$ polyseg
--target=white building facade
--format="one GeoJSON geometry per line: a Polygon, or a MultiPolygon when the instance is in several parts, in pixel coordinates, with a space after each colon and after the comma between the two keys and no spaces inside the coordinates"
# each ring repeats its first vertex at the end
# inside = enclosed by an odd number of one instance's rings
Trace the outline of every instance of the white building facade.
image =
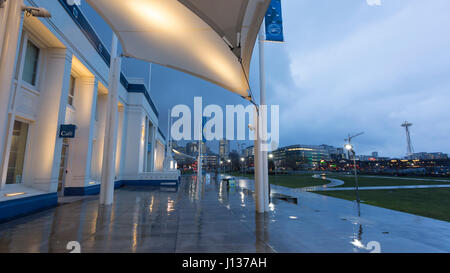
{"type": "MultiPolygon", "coordinates": [[[[24,5],[44,7],[52,14],[52,18],[39,18],[23,15],[20,0],[7,0],[0,9],[0,172],[0,221],[37,210],[56,205],[58,195],[89,195],[99,193],[103,161],[108,93],[110,54],[78,7],[69,4],[64,0],[24,0],[24,5]]],[[[115,153],[115,182],[117,187],[124,184],[155,185],[164,184],[173,185],[178,183],[179,171],[165,167],[166,141],[158,125],[158,111],[142,80],[127,78],[122,74],[120,79],[117,130],[117,145],[115,153]]]]}

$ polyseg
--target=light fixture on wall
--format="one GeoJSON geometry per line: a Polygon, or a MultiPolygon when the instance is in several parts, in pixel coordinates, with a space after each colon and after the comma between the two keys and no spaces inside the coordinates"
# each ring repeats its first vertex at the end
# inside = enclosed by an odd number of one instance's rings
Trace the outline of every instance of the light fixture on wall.
{"type": "Polygon", "coordinates": [[[24,11],[26,16],[32,16],[36,17],[49,18],[51,17],[51,13],[46,9],[41,7],[23,6],[22,5],[22,10],[24,11]]]}

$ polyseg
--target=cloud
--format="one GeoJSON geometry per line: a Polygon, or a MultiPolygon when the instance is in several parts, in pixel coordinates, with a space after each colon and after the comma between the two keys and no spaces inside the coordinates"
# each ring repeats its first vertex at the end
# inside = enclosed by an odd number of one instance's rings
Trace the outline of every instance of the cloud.
{"type": "MultiPolygon", "coordinates": [[[[297,29],[297,34],[286,45],[289,61],[290,82],[285,80],[286,76],[271,78],[270,85],[281,106],[282,127],[282,136],[286,142],[297,143],[301,141],[311,144],[327,143],[341,145],[347,132],[367,131],[365,135],[359,139],[360,150],[367,153],[375,149],[386,155],[401,155],[406,153],[404,132],[400,126],[402,121],[408,120],[414,123],[412,130],[413,143],[418,151],[450,151],[450,146],[447,142],[447,135],[450,129],[448,122],[450,114],[445,104],[450,100],[450,82],[447,75],[450,67],[450,37],[446,28],[450,23],[447,12],[450,7],[450,1],[405,1],[392,3],[384,2],[382,7],[361,7],[354,2],[334,11],[341,12],[347,16],[343,26],[339,27],[340,33],[333,32],[335,22],[328,18],[327,14],[308,14],[304,11],[297,14],[299,21],[308,26],[314,25],[316,20],[324,20],[318,24],[317,35],[321,38],[314,38],[321,44],[309,44],[301,34],[301,28],[297,29]],[[438,128],[432,125],[439,124],[438,128]]],[[[284,5],[294,5],[291,0],[284,5]]],[[[306,5],[300,2],[297,7],[306,5]]],[[[290,23],[291,17],[284,20],[290,23]]],[[[294,10],[291,6],[284,9],[294,10]]]]}

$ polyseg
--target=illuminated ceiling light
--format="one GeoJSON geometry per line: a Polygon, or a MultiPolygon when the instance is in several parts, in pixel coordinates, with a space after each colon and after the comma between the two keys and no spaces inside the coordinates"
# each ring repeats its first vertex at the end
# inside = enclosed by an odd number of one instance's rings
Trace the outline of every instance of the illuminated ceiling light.
{"type": "Polygon", "coordinates": [[[3,195],[6,197],[13,197],[26,194],[25,192],[19,192],[17,193],[9,193],[3,195]]]}

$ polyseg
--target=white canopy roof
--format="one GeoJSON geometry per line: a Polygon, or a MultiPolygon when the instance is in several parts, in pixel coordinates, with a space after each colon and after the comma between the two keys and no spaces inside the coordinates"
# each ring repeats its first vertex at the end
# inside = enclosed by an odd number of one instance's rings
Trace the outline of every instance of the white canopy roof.
{"type": "Polygon", "coordinates": [[[125,54],[127,56],[167,66],[199,77],[223,87],[244,97],[249,97],[248,91],[249,87],[247,81],[252,53],[257,35],[267,9],[271,0],[87,0],[92,7],[99,13],[112,28],[120,40],[125,54]]]}

